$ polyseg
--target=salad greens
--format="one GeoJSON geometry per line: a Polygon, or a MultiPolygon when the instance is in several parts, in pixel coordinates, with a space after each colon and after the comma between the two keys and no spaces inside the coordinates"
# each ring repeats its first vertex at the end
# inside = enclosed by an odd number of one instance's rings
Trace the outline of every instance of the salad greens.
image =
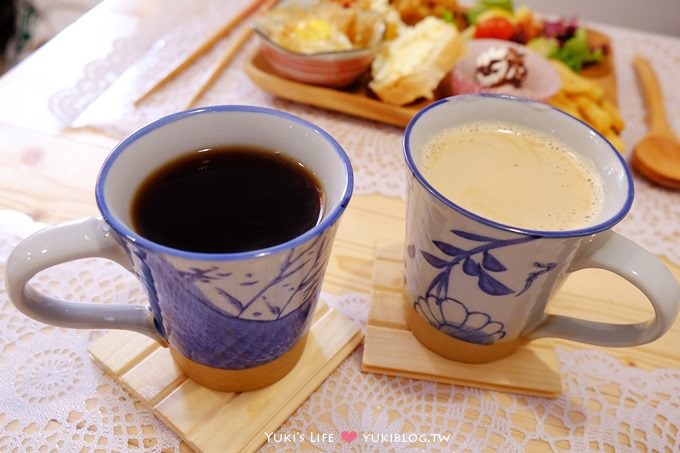
{"type": "Polygon", "coordinates": [[[559,51],[559,41],[555,38],[542,37],[538,37],[533,39],[526,44],[529,48],[538,54],[546,58],[550,58],[550,57],[559,51]]]}
{"type": "Polygon", "coordinates": [[[452,11],[447,9],[448,10],[444,10],[442,14],[442,20],[443,20],[448,23],[454,23],[454,15],[452,11]]]}
{"type": "Polygon", "coordinates": [[[476,24],[478,16],[490,9],[501,9],[513,13],[514,9],[512,0],[478,0],[474,5],[470,7],[466,14],[467,19],[470,24],[476,24]]]}
{"type": "Polygon", "coordinates": [[[603,54],[602,49],[598,48],[591,50],[588,44],[586,31],[583,27],[578,27],[571,38],[565,40],[561,47],[554,50],[548,57],[557,59],[563,62],[576,72],[580,72],[584,64],[602,61],[603,54]]]}
{"type": "Polygon", "coordinates": [[[465,38],[486,38],[505,39],[524,44],[545,57],[560,60],[575,72],[580,72],[586,64],[599,62],[603,59],[604,48],[591,48],[588,43],[586,29],[580,26],[577,17],[559,18],[548,20],[536,20],[532,11],[526,7],[521,7],[515,12],[512,0],[477,0],[466,13],[469,26],[462,34],[465,38]]]}

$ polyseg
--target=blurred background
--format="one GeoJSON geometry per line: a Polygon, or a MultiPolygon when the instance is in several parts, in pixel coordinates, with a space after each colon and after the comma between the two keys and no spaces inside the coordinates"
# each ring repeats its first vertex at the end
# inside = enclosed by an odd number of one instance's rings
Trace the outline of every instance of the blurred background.
{"type": "MultiPolygon", "coordinates": [[[[575,15],[585,20],[599,22],[658,33],[672,35],[680,37],[680,0],[538,0],[514,0],[517,6],[524,4],[537,11],[541,11],[545,13],[554,13],[563,16],[575,15]]],[[[460,4],[469,4],[473,1],[461,1],[460,4]]]]}
{"type": "MultiPolygon", "coordinates": [[[[74,21],[102,0],[0,0],[0,74],[7,70],[74,21]]],[[[680,37],[680,0],[515,0],[515,6],[527,5],[537,11],[565,16],[577,16],[585,20],[600,22],[680,37]]],[[[460,0],[460,5],[472,4],[472,0],[460,0]]],[[[156,1],[186,1],[184,0],[152,0],[156,1]]]]}
{"type": "Polygon", "coordinates": [[[102,0],[0,0],[0,73],[4,72],[69,25],[102,0]]]}

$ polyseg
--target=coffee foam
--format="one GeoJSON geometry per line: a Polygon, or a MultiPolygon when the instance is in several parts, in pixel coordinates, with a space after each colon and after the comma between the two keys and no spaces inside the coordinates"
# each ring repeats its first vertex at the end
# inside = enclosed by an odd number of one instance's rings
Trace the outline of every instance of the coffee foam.
{"type": "Polygon", "coordinates": [[[602,210],[603,200],[602,181],[593,164],[580,156],[563,143],[550,135],[516,124],[497,122],[474,122],[443,130],[431,137],[425,145],[420,164],[423,173],[433,187],[448,199],[467,210],[494,221],[511,226],[544,231],[561,231],[586,227],[596,222],[602,210]]]}

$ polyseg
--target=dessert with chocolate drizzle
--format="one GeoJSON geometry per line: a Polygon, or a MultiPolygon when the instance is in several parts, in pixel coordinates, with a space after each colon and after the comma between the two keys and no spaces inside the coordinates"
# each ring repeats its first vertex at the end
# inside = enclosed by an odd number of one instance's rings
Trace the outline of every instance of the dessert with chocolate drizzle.
{"type": "Polygon", "coordinates": [[[475,79],[482,87],[498,87],[504,85],[511,85],[517,88],[521,87],[527,76],[528,71],[524,61],[524,54],[520,51],[512,47],[500,47],[498,48],[492,48],[480,54],[476,61],[475,79]]]}

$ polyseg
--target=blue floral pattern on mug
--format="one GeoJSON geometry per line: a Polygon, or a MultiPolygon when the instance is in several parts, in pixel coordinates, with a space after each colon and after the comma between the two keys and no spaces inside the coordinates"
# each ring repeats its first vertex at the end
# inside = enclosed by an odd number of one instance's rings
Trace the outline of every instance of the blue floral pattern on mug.
{"type": "Polygon", "coordinates": [[[319,289],[325,263],[324,258],[327,251],[327,238],[321,235],[303,246],[290,250],[282,262],[276,275],[272,277],[257,276],[252,271],[241,274],[222,271],[216,266],[201,268],[192,267],[187,271],[180,271],[180,276],[188,282],[196,284],[200,288],[207,286],[207,293],[214,292],[223,302],[220,307],[230,316],[261,321],[278,319],[299,308],[301,302],[306,300],[319,289]]]}
{"type": "Polygon", "coordinates": [[[492,319],[489,314],[479,311],[470,311],[463,301],[453,298],[449,287],[453,282],[452,271],[457,266],[461,267],[464,275],[475,280],[480,291],[491,296],[521,295],[531,287],[535,280],[555,267],[555,263],[533,262],[536,271],[528,273],[523,285],[519,290],[515,290],[499,280],[494,274],[502,273],[508,270],[505,264],[493,254],[494,250],[537,240],[535,236],[524,236],[512,239],[498,239],[461,230],[455,229],[449,231],[457,237],[475,245],[467,248],[448,242],[437,240],[430,241],[437,249],[430,251],[420,250],[421,255],[429,265],[439,271],[427,287],[426,293],[414,300],[413,308],[433,326],[448,335],[464,341],[480,344],[491,344],[503,338],[506,334],[503,323],[492,319]]]}
{"type": "Polygon", "coordinates": [[[481,344],[491,344],[505,336],[504,325],[500,322],[491,320],[490,315],[479,312],[470,312],[463,303],[450,297],[443,298],[433,295],[417,298],[414,304],[414,309],[433,326],[450,336],[466,341],[481,344]]]}
{"type": "Polygon", "coordinates": [[[128,246],[136,272],[144,278],[146,288],[159,331],[189,359],[213,367],[227,369],[243,369],[262,365],[282,355],[290,349],[308,329],[312,313],[321,290],[322,280],[335,230],[334,226],[324,233],[292,249],[271,257],[281,262],[274,275],[258,274],[257,260],[249,267],[240,262],[211,263],[205,266],[197,266],[195,260],[188,269],[170,257],[134,246],[128,246]]]}

